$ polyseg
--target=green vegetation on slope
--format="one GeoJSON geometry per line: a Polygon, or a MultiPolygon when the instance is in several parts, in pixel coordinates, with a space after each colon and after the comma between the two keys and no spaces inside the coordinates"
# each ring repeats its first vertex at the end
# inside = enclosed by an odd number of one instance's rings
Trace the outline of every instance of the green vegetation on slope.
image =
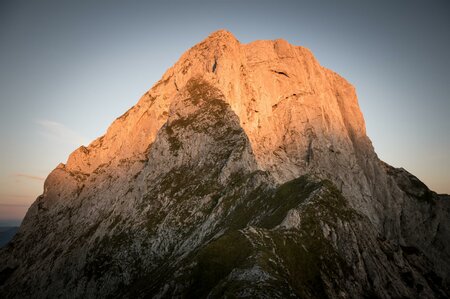
{"type": "Polygon", "coordinates": [[[337,277],[342,276],[338,269],[348,269],[331,244],[324,236],[322,230],[323,223],[333,227],[339,219],[343,221],[351,221],[355,215],[346,205],[346,201],[337,189],[328,181],[316,181],[304,176],[287,183],[274,190],[260,187],[243,199],[235,198],[234,207],[230,207],[230,213],[223,224],[228,230],[220,237],[210,242],[188,260],[196,266],[182,279],[190,279],[190,285],[185,295],[200,298],[206,297],[212,290],[215,297],[235,294],[240,291],[252,292],[265,291],[278,284],[273,290],[285,296],[326,298],[324,277],[337,277]],[[267,281],[254,282],[250,285],[246,282],[229,276],[232,271],[244,272],[248,269],[258,269],[267,275],[267,281]],[[298,209],[302,221],[298,227],[287,229],[278,226],[283,220],[290,209],[298,209]]]}

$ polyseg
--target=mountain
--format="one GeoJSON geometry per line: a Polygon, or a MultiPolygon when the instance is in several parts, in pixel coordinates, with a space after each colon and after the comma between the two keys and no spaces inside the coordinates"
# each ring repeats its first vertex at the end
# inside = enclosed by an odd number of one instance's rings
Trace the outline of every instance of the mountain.
{"type": "Polygon", "coordinates": [[[1,247],[7,244],[13,237],[16,233],[18,229],[18,227],[0,227],[0,247],[1,247]]]}
{"type": "Polygon", "coordinates": [[[366,133],[364,121],[353,86],[337,74],[321,66],[310,51],[282,40],[241,43],[229,32],[222,30],[216,32],[186,52],[132,108],[114,121],[105,134],[86,147],[80,147],[69,156],[67,163],[58,165],[46,179],[43,194],[33,203],[13,241],[0,251],[0,293],[2,298],[44,297],[209,298],[225,297],[270,298],[447,298],[450,294],[450,196],[436,194],[405,170],[392,167],[378,158],[366,133]]]}

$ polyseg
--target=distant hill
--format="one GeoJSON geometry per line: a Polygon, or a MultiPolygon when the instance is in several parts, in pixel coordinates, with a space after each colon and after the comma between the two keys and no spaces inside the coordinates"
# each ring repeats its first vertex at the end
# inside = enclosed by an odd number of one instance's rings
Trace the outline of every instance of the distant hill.
{"type": "Polygon", "coordinates": [[[18,230],[20,228],[18,227],[0,227],[0,247],[2,247],[6,245],[14,236],[18,230]]]}

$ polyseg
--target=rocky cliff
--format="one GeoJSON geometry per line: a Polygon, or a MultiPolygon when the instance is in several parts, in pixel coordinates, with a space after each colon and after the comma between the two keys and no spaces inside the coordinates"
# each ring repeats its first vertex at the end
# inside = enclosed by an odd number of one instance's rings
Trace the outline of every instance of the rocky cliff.
{"type": "Polygon", "coordinates": [[[323,298],[404,297],[443,298],[450,296],[450,198],[431,191],[415,177],[404,170],[394,168],[379,160],[366,134],[364,120],[358,105],[355,89],[343,78],[320,65],[309,50],[278,40],[242,44],[228,31],[217,31],[185,53],[131,109],[114,121],[104,136],[73,152],[65,164],[60,164],[46,179],[43,193],[30,208],[18,233],[11,243],[0,251],[0,293],[3,298],[46,297],[69,297],[82,298],[115,297],[195,298],[204,297],[323,298]]]}

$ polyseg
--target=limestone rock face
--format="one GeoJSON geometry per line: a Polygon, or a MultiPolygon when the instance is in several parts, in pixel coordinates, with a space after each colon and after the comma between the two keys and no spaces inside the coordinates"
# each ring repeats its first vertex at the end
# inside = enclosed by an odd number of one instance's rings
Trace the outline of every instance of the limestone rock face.
{"type": "Polygon", "coordinates": [[[153,297],[160,298],[223,297],[317,298],[406,297],[442,298],[450,296],[450,198],[431,191],[415,177],[402,169],[396,169],[379,160],[366,134],[364,121],[353,86],[337,74],[321,66],[308,49],[291,45],[284,40],[262,41],[242,44],[229,32],[221,30],[189,49],[131,109],[114,121],[104,136],[73,152],[65,165],[61,163],[45,180],[44,192],[30,208],[18,233],[11,243],[0,251],[0,294],[4,297],[153,297]]]}

